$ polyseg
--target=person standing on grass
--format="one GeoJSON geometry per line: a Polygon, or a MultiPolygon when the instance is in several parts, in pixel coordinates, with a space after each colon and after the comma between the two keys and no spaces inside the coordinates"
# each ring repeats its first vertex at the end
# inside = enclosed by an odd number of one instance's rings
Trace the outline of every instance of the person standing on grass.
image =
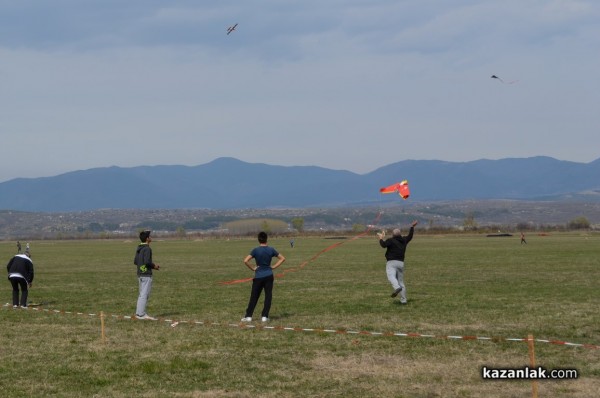
{"type": "Polygon", "coordinates": [[[17,254],[7,264],[8,277],[13,289],[12,296],[13,308],[18,308],[19,304],[23,308],[27,308],[28,288],[31,288],[34,277],[34,270],[33,263],[30,258],[30,253],[28,252],[25,254],[17,254]],[[19,301],[19,289],[20,288],[21,297],[19,301]]]}
{"type": "Polygon", "coordinates": [[[400,301],[403,305],[407,303],[406,290],[403,278],[405,253],[408,244],[412,239],[415,226],[419,223],[413,220],[408,235],[402,237],[400,229],[394,229],[392,237],[385,240],[385,230],[377,234],[379,239],[380,246],[386,249],[385,257],[387,261],[386,266],[386,271],[387,277],[394,290],[390,297],[395,298],[400,294],[400,301]]]}
{"type": "Polygon", "coordinates": [[[139,237],[141,242],[138,246],[135,254],[134,263],[137,267],[137,275],[139,283],[139,294],[136,309],[136,319],[155,320],[157,319],[150,316],[146,313],[146,307],[150,294],[152,286],[152,271],[161,269],[159,265],[153,262],[152,253],[150,246],[152,239],[150,235],[152,231],[146,230],[139,233],[139,237]]]}
{"type": "Polygon", "coordinates": [[[254,310],[260,297],[262,291],[264,290],[265,294],[264,305],[262,311],[261,317],[262,322],[267,322],[269,318],[269,314],[272,301],[272,293],[274,282],[274,278],[273,269],[277,268],[285,261],[285,257],[276,250],[267,244],[268,237],[266,232],[260,232],[258,235],[259,246],[254,248],[243,260],[244,264],[251,270],[255,272],[255,276],[253,280],[250,299],[244,317],[240,320],[243,322],[251,322],[254,310]],[[271,261],[275,257],[279,260],[271,267],[271,261]],[[249,263],[254,257],[255,265],[249,263]]]}
{"type": "Polygon", "coordinates": [[[525,237],[525,235],[522,231],[520,234],[521,242],[519,243],[523,244],[527,244],[525,237]]]}

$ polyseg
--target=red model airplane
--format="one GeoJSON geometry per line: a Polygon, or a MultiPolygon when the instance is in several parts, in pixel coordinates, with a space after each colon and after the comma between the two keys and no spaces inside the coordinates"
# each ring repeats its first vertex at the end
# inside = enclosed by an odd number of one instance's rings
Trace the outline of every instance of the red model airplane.
{"type": "Polygon", "coordinates": [[[410,192],[407,179],[402,181],[380,189],[380,193],[385,194],[393,193],[397,193],[405,200],[410,196],[410,192]]]}

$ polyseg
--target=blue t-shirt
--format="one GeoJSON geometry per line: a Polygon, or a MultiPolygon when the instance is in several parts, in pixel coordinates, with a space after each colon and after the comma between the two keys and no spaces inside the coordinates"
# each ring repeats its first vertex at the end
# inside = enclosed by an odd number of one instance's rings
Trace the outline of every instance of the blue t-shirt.
{"type": "Polygon", "coordinates": [[[269,246],[258,246],[252,250],[250,254],[255,260],[258,267],[255,273],[255,278],[262,278],[272,276],[273,272],[271,266],[271,261],[273,257],[278,257],[279,253],[273,248],[269,246]]]}

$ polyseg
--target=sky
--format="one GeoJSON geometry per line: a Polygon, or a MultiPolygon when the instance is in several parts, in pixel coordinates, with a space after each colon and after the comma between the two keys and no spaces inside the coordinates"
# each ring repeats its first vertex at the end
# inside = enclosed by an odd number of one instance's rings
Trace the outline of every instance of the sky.
{"type": "Polygon", "coordinates": [[[51,176],[73,171],[108,166],[201,165],[220,157],[233,157],[246,162],[288,166],[317,166],[363,174],[392,163],[411,159],[465,162],[474,160],[549,156],[562,160],[587,163],[600,157],[600,2],[596,0],[208,0],[86,0],[0,0],[0,181],[51,176]],[[227,36],[227,28],[237,23],[237,29],[227,36]]]}

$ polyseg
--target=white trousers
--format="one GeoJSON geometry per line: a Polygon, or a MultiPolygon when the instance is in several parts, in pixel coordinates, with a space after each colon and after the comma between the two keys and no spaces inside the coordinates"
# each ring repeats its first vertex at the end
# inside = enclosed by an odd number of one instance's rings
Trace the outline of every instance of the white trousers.
{"type": "Polygon", "coordinates": [[[139,281],[139,294],[137,302],[136,311],[136,315],[141,316],[146,315],[146,307],[148,299],[149,299],[152,286],[152,277],[142,276],[138,277],[139,281]]]}
{"type": "Polygon", "coordinates": [[[400,294],[400,300],[403,304],[407,302],[406,292],[406,288],[403,280],[404,262],[397,260],[391,260],[386,262],[386,271],[387,277],[393,288],[395,290],[402,287],[400,294]]]}

